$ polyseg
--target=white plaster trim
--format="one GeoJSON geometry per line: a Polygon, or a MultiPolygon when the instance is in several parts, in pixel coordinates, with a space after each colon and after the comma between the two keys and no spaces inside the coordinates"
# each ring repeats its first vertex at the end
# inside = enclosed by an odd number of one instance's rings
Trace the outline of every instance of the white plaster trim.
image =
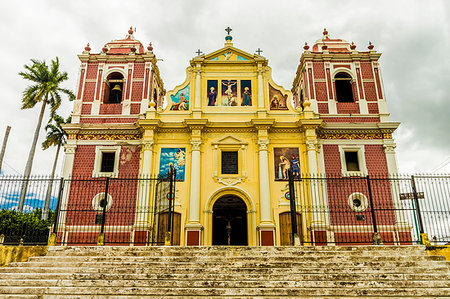
{"type": "Polygon", "coordinates": [[[103,177],[107,176],[112,177],[117,177],[118,175],[118,169],[120,157],[120,152],[121,146],[97,146],[95,150],[95,157],[93,174],[91,174],[95,177],[103,177]],[[101,172],[102,153],[104,153],[105,152],[114,152],[115,154],[114,167],[114,171],[112,172],[101,172]]]}
{"type": "Polygon", "coordinates": [[[366,196],[362,193],[358,192],[355,192],[351,194],[348,199],[348,204],[351,209],[356,212],[362,212],[368,209],[368,200],[366,196]],[[356,205],[355,207],[353,200],[355,199],[359,199],[361,203],[361,206],[357,207],[356,205]]]}
{"type": "MultiPolygon", "coordinates": [[[[97,212],[103,212],[103,207],[101,207],[100,202],[104,199],[105,195],[104,191],[100,193],[96,194],[92,200],[92,208],[97,212]]],[[[107,196],[107,200],[106,211],[107,211],[112,207],[113,201],[112,197],[108,192],[107,196]]]]}
{"type": "Polygon", "coordinates": [[[348,144],[350,145],[339,145],[340,158],[341,162],[341,171],[343,176],[364,176],[368,175],[365,158],[365,152],[364,145],[352,145],[348,144]],[[358,155],[359,171],[347,171],[345,156],[345,152],[357,152],[358,155]]]}

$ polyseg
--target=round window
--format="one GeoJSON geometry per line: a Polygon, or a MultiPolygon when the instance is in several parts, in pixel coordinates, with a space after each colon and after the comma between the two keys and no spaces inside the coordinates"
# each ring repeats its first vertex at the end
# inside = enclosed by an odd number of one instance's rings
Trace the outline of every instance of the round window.
{"type": "Polygon", "coordinates": [[[356,212],[360,212],[365,211],[368,207],[368,201],[367,197],[363,194],[358,192],[355,192],[350,195],[348,199],[348,203],[351,209],[356,212]]]}
{"type": "Polygon", "coordinates": [[[111,207],[113,202],[112,197],[110,194],[108,194],[106,200],[105,197],[105,193],[103,192],[101,193],[100,193],[95,196],[94,197],[92,201],[92,206],[94,210],[98,212],[102,212],[106,204],[106,211],[108,211],[111,207]]]}

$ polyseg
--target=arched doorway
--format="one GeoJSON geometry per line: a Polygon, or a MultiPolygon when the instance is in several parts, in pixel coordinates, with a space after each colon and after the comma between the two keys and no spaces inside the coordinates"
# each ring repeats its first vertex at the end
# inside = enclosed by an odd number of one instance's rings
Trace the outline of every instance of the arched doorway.
{"type": "Polygon", "coordinates": [[[225,195],[218,199],[213,206],[213,222],[212,245],[239,245],[244,246],[248,245],[247,226],[247,207],[244,201],[236,195],[225,195]]]}

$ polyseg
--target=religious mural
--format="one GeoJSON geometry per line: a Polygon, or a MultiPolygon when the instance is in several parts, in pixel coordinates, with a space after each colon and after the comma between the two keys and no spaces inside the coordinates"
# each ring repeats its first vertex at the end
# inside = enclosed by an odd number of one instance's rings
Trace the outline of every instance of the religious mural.
{"type": "Polygon", "coordinates": [[[288,172],[291,168],[294,176],[299,176],[301,168],[299,158],[299,148],[274,148],[274,167],[275,179],[276,181],[283,180],[288,180],[288,172]]]}
{"type": "Polygon", "coordinates": [[[241,99],[242,101],[241,106],[252,106],[252,95],[251,84],[251,80],[241,80],[241,99]]]}
{"type": "Polygon", "coordinates": [[[161,150],[160,161],[159,176],[165,176],[169,171],[171,165],[173,165],[176,170],[176,180],[180,181],[184,181],[185,175],[186,153],[186,148],[162,148],[161,150]]]}
{"type": "Polygon", "coordinates": [[[238,105],[237,100],[237,80],[222,80],[222,106],[236,106],[238,105]]]}
{"type": "Polygon", "coordinates": [[[276,89],[269,84],[269,90],[270,106],[270,110],[288,110],[287,105],[287,95],[283,95],[280,90],[276,89]]]}
{"type": "Polygon", "coordinates": [[[190,85],[187,85],[186,87],[178,91],[175,95],[171,95],[172,107],[171,105],[170,110],[189,110],[189,103],[190,85]]]}
{"type": "Polygon", "coordinates": [[[216,106],[218,105],[217,100],[218,84],[218,80],[208,80],[207,83],[207,90],[208,106],[216,106]]]}

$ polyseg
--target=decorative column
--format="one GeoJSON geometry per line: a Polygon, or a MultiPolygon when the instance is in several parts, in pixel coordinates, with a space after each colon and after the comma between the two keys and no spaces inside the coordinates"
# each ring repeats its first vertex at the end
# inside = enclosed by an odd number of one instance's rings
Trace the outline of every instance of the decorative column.
{"type": "Polygon", "coordinates": [[[252,122],[258,131],[258,136],[259,166],[259,196],[260,218],[260,222],[258,226],[260,245],[263,246],[275,246],[275,226],[271,216],[272,212],[271,196],[269,172],[268,151],[269,140],[268,135],[268,129],[275,123],[274,119],[254,119],[252,122]]]}
{"type": "Polygon", "coordinates": [[[264,98],[263,81],[263,76],[262,78],[263,71],[262,69],[258,69],[258,104],[258,108],[264,108],[264,98]]]}
{"type": "Polygon", "coordinates": [[[201,108],[201,64],[199,61],[196,65],[196,69],[194,69],[195,75],[195,90],[193,106],[193,118],[195,119],[199,119],[201,118],[201,114],[202,112],[200,106],[201,108]]]}
{"type": "MultiPolygon", "coordinates": [[[[390,180],[391,189],[391,193],[395,210],[396,220],[396,224],[397,230],[410,231],[408,222],[407,222],[402,203],[399,197],[401,188],[398,180],[390,180]]],[[[398,176],[398,171],[396,158],[395,151],[396,145],[392,139],[383,139],[383,146],[386,157],[388,172],[390,177],[397,178],[398,176]]],[[[383,134],[389,136],[387,137],[391,137],[390,134],[383,134]]]]}
{"type": "Polygon", "coordinates": [[[154,204],[151,200],[153,191],[153,184],[151,180],[145,180],[152,177],[153,173],[153,156],[154,136],[157,129],[160,125],[160,121],[156,119],[141,119],[136,123],[142,133],[141,150],[141,172],[139,175],[138,196],[136,202],[136,211],[135,222],[133,226],[133,244],[136,246],[143,246],[147,244],[147,240],[151,238],[150,233],[149,235],[151,225],[149,217],[151,211],[154,204]]]}
{"type": "Polygon", "coordinates": [[[202,234],[201,234],[203,227],[200,222],[201,187],[201,156],[202,132],[203,127],[207,124],[207,120],[199,119],[186,119],[185,122],[191,130],[191,165],[190,184],[189,207],[189,216],[188,221],[185,227],[186,231],[186,246],[197,246],[201,245],[202,234]]]}

